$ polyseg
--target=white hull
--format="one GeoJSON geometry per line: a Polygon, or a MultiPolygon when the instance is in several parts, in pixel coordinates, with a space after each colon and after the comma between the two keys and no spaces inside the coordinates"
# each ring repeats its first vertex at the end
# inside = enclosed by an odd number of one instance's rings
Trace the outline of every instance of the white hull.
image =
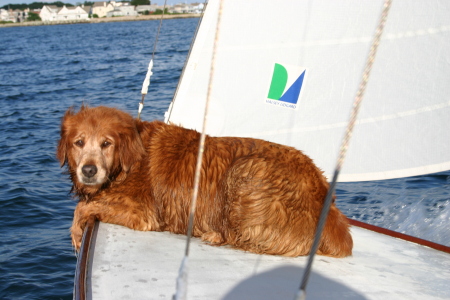
{"type": "MultiPolygon", "coordinates": [[[[354,241],[353,256],[339,259],[321,256],[316,256],[307,291],[307,299],[450,299],[450,254],[368,230],[353,226],[351,230],[354,241]]],[[[184,251],[186,237],[165,232],[141,232],[115,225],[100,223],[94,234],[92,251],[87,266],[87,299],[170,299],[175,291],[176,280],[184,251]]],[[[191,245],[189,262],[188,299],[292,299],[300,283],[307,257],[290,258],[278,256],[258,255],[228,248],[210,246],[194,238],[191,245]]]]}

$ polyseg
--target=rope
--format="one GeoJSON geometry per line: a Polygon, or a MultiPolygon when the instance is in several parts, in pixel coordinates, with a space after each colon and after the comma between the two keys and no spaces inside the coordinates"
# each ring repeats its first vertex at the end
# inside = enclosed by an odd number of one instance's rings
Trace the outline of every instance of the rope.
{"type": "Polygon", "coordinates": [[[173,298],[176,300],[182,300],[186,299],[187,293],[187,280],[188,276],[187,272],[188,264],[188,258],[190,249],[191,239],[193,231],[195,213],[198,195],[202,163],[203,155],[205,147],[207,119],[212,88],[212,84],[214,79],[215,63],[217,52],[217,48],[220,32],[220,25],[223,5],[223,1],[220,2],[218,17],[216,26],[212,57],[209,80],[205,106],[203,124],[199,144],[195,174],[193,192],[191,200],[188,225],[186,246],[185,251],[185,256],[182,262],[177,280],[177,291],[173,298]]]}
{"type": "Polygon", "coordinates": [[[148,69],[143,84],[141,91],[142,96],[141,98],[141,102],[139,103],[138,114],[137,119],[140,119],[140,115],[144,106],[144,103],[145,97],[148,92],[148,88],[150,84],[150,78],[153,74],[152,72],[153,62],[160,33],[160,29],[161,29],[167,0],[165,0],[158,28],[153,47],[153,50],[151,59],[149,63],[148,69]]]}
{"type": "Polygon", "coordinates": [[[358,90],[354,100],[349,122],[347,127],[345,136],[342,142],[332,182],[328,191],[322,211],[319,220],[316,232],[315,237],[304,273],[300,287],[295,296],[294,300],[302,300],[306,298],[306,288],[310,274],[314,257],[319,245],[320,238],[325,224],[332,201],[332,196],[334,193],[338,177],[342,167],[353,131],[359,110],[366,88],[370,74],[372,68],[383,31],[390,7],[391,7],[392,0],[385,0],[381,16],[379,22],[369,53],[358,90]]]}

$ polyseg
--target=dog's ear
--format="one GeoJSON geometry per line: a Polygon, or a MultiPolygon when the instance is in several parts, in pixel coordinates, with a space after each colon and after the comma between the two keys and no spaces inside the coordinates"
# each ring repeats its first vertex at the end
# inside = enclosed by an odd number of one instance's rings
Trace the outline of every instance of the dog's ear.
{"type": "Polygon", "coordinates": [[[136,162],[142,160],[145,155],[145,149],[138,131],[139,129],[142,130],[141,121],[136,121],[132,126],[128,127],[126,131],[119,134],[120,138],[119,151],[119,157],[122,168],[125,172],[128,172],[132,165],[136,162]]]}
{"type": "Polygon", "coordinates": [[[68,139],[68,121],[74,114],[73,106],[66,111],[66,112],[63,118],[62,119],[61,124],[60,139],[58,144],[56,156],[60,163],[61,168],[67,161],[68,139]]]}

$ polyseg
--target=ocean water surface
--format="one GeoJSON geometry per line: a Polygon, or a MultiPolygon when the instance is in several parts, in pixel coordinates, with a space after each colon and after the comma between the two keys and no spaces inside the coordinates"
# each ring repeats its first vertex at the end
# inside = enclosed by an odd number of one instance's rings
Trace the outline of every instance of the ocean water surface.
{"type": "MultiPolygon", "coordinates": [[[[117,107],[136,115],[142,84],[152,52],[158,21],[131,22],[0,28],[0,275],[0,299],[72,299],[73,281],[76,260],[69,236],[69,231],[76,202],[69,195],[70,183],[55,157],[61,117],[70,106],[79,107],[83,102],[92,106],[105,105],[117,107]]],[[[345,214],[352,218],[450,246],[450,171],[432,175],[383,181],[358,183],[344,183],[337,185],[338,205],[345,214]]],[[[151,84],[142,116],[144,120],[162,119],[174,93],[197,23],[199,19],[164,20],[157,48],[151,84]]]]}

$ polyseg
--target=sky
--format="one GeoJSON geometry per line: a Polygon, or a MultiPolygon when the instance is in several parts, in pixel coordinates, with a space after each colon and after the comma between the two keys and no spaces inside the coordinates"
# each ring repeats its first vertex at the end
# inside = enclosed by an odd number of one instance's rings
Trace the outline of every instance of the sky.
{"type": "MultiPolygon", "coordinates": [[[[60,1],[64,3],[70,3],[75,5],[77,3],[84,3],[85,0],[0,0],[0,7],[1,7],[8,4],[24,4],[22,3],[29,4],[35,2],[51,2],[60,1]]],[[[205,1],[203,0],[167,0],[167,5],[172,5],[180,3],[192,3],[196,2],[201,3],[205,1]]],[[[164,4],[164,0],[151,0],[151,3],[154,4],[162,5],[164,4]]],[[[101,1],[99,0],[88,0],[94,2],[101,1]]]]}

